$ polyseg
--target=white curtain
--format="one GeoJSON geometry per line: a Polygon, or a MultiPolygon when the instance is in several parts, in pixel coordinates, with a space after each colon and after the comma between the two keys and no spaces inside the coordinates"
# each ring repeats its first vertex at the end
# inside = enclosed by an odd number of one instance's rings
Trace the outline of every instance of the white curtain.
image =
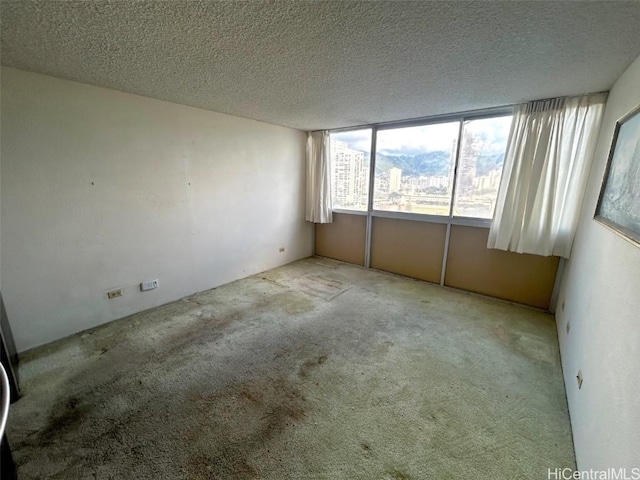
{"type": "Polygon", "coordinates": [[[606,99],[606,93],[537,101],[521,105],[516,110],[507,146],[502,178],[499,190],[494,218],[491,224],[488,247],[524,253],[529,253],[547,256],[556,255],[568,258],[570,254],[606,99]]]}
{"type": "Polygon", "coordinates": [[[307,137],[306,160],[306,213],[305,217],[307,221],[315,223],[332,223],[331,185],[330,154],[330,140],[328,131],[308,132],[307,137]]]}

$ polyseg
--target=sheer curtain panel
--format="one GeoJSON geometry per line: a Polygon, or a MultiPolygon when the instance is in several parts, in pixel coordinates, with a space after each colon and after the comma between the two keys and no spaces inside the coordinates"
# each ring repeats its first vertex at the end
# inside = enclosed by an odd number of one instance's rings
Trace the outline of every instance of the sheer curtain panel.
{"type": "Polygon", "coordinates": [[[601,93],[592,95],[536,101],[521,105],[516,109],[506,150],[502,179],[498,194],[494,217],[491,224],[488,247],[522,253],[569,257],[585,190],[607,94],[601,93]]]}
{"type": "Polygon", "coordinates": [[[332,223],[331,186],[330,155],[330,140],[328,131],[308,132],[307,137],[306,160],[306,213],[305,217],[307,221],[315,223],[332,223]]]}

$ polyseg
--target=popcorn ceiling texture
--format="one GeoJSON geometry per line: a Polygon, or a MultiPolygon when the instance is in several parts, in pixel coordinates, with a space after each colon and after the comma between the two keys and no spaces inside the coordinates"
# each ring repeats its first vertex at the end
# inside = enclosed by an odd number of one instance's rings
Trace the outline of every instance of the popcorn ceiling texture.
{"type": "Polygon", "coordinates": [[[47,1],[3,1],[1,6],[2,30],[2,61],[5,65],[164,100],[306,130],[349,126],[500,106],[533,99],[606,90],[640,53],[640,2],[335,2],[88,1],[47,1]]]}

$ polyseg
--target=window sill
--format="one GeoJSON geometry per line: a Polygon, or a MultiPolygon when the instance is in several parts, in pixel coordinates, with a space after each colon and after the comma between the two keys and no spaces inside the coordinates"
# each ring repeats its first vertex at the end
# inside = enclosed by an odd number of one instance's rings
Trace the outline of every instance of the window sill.
{"type": "MultiPolygon", "coordinates": [[[[435,223],[439,223],[455,225],[470,226],[484,228],[489,228],[491,223],[490,219],[475,218],[467,217],[454,217],[403,212],[383,211],[375,210],[371,212],[371,217],[390,218],[435,223]]],[[[354,210],[340,209],[333,209],[333,213],[367,216],[367,212],[354,210]]]]}

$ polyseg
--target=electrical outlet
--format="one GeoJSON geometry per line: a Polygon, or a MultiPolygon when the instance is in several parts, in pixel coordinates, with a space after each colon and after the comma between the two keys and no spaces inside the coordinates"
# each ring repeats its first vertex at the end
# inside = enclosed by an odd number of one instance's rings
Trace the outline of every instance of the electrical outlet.
{"type": "Polygon", "coordinates": [[[115,298],[120,297],[124,294],[123,293],[122,289],[115,289],[117,290],[108,291],[107,294],[108,299],[112,299],[115,298]]]}
{"type": "Polygon", "coordinates": [[[140,284],[140,290],[143,291],[147,291],[155,289],[159,287],[159,282],[156,278],[156,280],[147,281],[140,284]]]}
{"type": "Polygon", "coordinates": [[[576,377],[578,385],[578,388],[581,389],[583,382],[583,376],[581,372],[582,371],[579,371],[576,377]]]}

